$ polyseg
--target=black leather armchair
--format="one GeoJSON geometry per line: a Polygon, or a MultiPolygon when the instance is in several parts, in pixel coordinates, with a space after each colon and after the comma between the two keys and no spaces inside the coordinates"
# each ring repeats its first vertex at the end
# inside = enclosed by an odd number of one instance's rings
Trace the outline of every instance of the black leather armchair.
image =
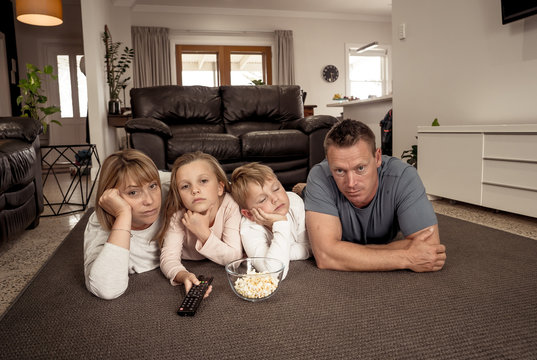
{"type": "Polygon", "coordinates": [[[39,139],[39,135],[42,131],[42,127],[39,122],[27,117],[0,117],[0,243],[1,243],[18,234],[27,228],[35,228],[39,223],[40,214],[43,210],[43,195],[41,165],[41,153],[39,139]]]}
{"type": "Polygon", "coordinates": [[[170,169],[175,159],[184,153],[199,150],[210,154],[219,160],[228,175],[237,167],[247,162],[258,161],[264,163],[273,169],[285,187],[289,188],[298,182],[305,182],[310,168],[324,158],[323,142],[325,134],[337,120],[334,116],[322,115],[304,117],[301,91],[299,86],[228,86],[214,87],[192,86],[166,86],[132,89],[130,94],[133,119],[127,122],[125,127],[130,139],[130,146],[146,153],[153,159],[159,169],[170,169]]]}

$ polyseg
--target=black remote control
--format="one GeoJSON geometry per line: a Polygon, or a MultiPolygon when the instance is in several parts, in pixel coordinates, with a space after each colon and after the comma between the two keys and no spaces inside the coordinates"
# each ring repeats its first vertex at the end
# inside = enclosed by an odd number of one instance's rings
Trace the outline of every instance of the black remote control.
{"type": "Polygon", "coordinates": [[[188,293],[183,300],[180,307],[177,312],[179,316],[194,316],[205,294],[213,280],[213,277],[206,278],[201,275],[198,279],[201,283],[198,285],[193,285],[188,293]]]}

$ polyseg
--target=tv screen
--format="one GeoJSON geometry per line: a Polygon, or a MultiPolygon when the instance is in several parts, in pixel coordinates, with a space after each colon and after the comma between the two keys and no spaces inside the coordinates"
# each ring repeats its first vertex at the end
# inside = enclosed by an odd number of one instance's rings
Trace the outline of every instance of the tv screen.
{"type": "Polygon", "coordinates": [[[537,14],[537,0],[501,0],[502,14],[502,24],[506,24],[535,14],[537,14]]]}

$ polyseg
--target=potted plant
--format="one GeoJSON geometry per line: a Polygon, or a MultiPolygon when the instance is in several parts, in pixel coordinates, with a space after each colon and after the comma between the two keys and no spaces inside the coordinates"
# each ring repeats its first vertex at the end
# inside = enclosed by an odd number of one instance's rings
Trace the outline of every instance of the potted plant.
{"type": "Polygon", "coordinates": [[[119,97],[120,91],[127,84],[130,79],[130,77],[123,78],[134,57],[134,49],[127,47],[124,48],[122,54],[118,53],[122,42],[113,42],[112,38],[107,26],[105,24],[105,30],[102,37],[105,47],[105,61],[107,76],[107,81],[109,88],[109,114],[119,114],[121,106],[119,97]]]}
{"type": "Polygon", "coordinates": [[[40,75],[49,76],[56,81],[57,76],[53,74],[53,67],[49,65],[45,66],[42,71],[34,65],[30,64],[26,64],[27,70],[27,74],[26,78],[20,78],[18,86],[21,90],[21,95],[17,97],[17,105],[21,105],[21,116],[26,117],[30,117],[41,122],[44,134],[46,134],[49,123],[55,123],[61,126],[62,125],[58,120],[52,119],[48,121],[45,119],[50,115],[60,112],[60,108],[56,106],[43,106],[47,102],[47,98],[43,93],[41,87],[42,81],[40,75]]]}
{"type": "Polygon", "coordinates": [[[401,156],[401,160],[406,159],[407,159],[406,162],[411,165],[417,168],[417,145],[413,145],[412,144],[411,149],[403,151],[403,152],[401,156]]]}
{"type": "MultiPolygon", "coordinates": [[[[402,155],[401,156],[401,160],[406,159],[407,159],[406,162],[411,165],[417,168],[417,165],[418,149],[417,145],[413,145],[412,144],[411,149],[403,151],[402,155]]],[[[437,118],[435,118],[432,123],[431,126],[440,126],[439,122],[437,118]]]]}

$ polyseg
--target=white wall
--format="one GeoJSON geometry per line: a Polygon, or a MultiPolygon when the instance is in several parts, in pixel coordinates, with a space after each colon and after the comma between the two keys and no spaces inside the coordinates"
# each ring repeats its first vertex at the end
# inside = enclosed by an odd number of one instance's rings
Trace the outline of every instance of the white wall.
{"type": "Polygon", "coordinates": [[[107,24],[115,42],[120,41],[125,46],[131,46],[130,33],[130,12],[128,8],[111,6],[109,0],[81,0],[82,20],[88,94],[88,111],[91,143],[96,144],[101,162],[109,155],[118,149],[116,134],[116,129],[107,125],[107,114],[109,95],[106,80],[104,61],[105,48],[102,39],[105,24],[107,24]]]}
{"type": "Polygon", "coordinates": [[[132,26],[148,26],[169,27],[172,33],[180,33],[182,35],[173,37],[173,42],[178,43],[182,42],[191,43],[198,41],[205,44],[208,38],[223,42],[234,41],[233,45],[250,45],[252,36],[262,37],[262,41],[272,41],[269,32],[276,30],[292,30],[294,37],[295,63],[295,82],[308,93],[306,103],[319,106],[315,109],[315,114],[327,114],[339,116],[342,108],[327,108],[326,104],[331,103],[334,93],[345,94],[345,42],[364,44],[376,40],[384,44],[391,44],[391,23],[387,21],[368,21],[352,19],[337,19],[305,17],[307,12],[292,18],[293,14],[280,12],[266,12],[250,10],[218,13],[218,9],[200,14],[193,9],[173,7],[135,7],[132,13],[132,26]],[[322,68],[329,64],[337,65],[341,77],[334,83],[328,83],[321,79],[322,68]],[[207,31],[214,35],[207,36],[187,35],[185,31],[194,32],[207,31]],[[258,33],[230,38],[229,32],[246,32],[258,33]],[[229,33],[221,39],[218,39],[216,32],[229,33]]]}
{"type": "Polygon", "coordinates": [[[393,0],[392,14],[394,141],[394,155],[399,156],[404,150],[416,143],[417,125],[429,125],[437,117],[441,125],[490,124],[518,124],[537,123],[537,115],[535,109],[535,97],[537,93],[537,15],[503,26],[501,22],[500,1],[482,0],[393,0]],[[401,22],[406,24],[407,36],[406,40],[399,40],[398,29],[401,22]]]}

